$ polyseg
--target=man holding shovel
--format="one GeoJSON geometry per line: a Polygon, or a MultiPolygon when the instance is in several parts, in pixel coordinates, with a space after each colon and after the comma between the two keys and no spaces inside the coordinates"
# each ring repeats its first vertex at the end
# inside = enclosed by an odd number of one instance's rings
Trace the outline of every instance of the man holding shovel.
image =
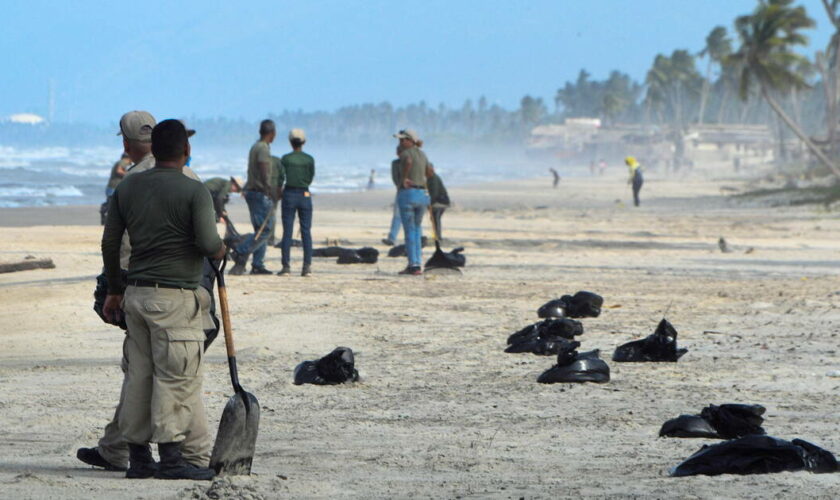
{"type": "Polygon", "coordinates": [[[251,274],[259,275],[274,274],[264,267],[264,259],[269,236],[273,233],[275,197],[272,187],[272,162],[270,150],[270,145],[276,137],[276,129],[273,120],[262,120],[260,127],[260,138],[252,147],[249,153],[247,182],[244,187],[244,195],[249,208],[250,216],[255,233],[253,237],[245,238],[236,248],[234,254],[236,266],[231,270],[231,274],[242,274],[249,253],[253,253],[251,274]]]}
{"type": "Polygon", "coordinates": [[[188,178],[180,173],[191,152],[185,127],[178,120],[165,120],[154,127],[152,134],[152,152],[155,158],[155,168],[124,179],[115,192],[102,240],[103,259],[109,287],[103,314],[114,321],[123,310],[128,328],[125,348],[128,365],[124,387],[124,398],[119,415],[119,427],[129,444],[129,468],[126,476],[131,478],[190,479],[212,479],[215,471],[186,462],[181,452],[182,441],[198,432],[208,432],[201,394],[204,333],[202,329],[200,296],[197,291],[204,257],[218,259],[224,256],[225,248],[216,231],[212,201],[206,188],[199,182],[188,178]],[[121,282],[119,258],[120,242],[125,231],[129,234],[132,247],[127,284],[121,282]],[[161,461],[158,465],[152,460],[149,442],[158,443],[161,461]],[[204,425],[195,425],[198,416],[204,425]]]}

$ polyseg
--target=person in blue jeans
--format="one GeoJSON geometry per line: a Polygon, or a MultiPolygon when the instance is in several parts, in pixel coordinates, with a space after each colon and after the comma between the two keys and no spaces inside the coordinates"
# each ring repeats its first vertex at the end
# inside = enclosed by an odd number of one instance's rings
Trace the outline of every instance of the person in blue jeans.
{"type": "Polygon", "coordinates": [[[243,192],[249,209],[251,221],[255,231],[234,248],[233,255],[236,265],[231,269],[230,274],[238,275],[243,274],[249,253],[253,252],[252,267],[251,274],[261,275],[273,273],[264,267],[264,260],[268,238],[273,231],[274,219],[273,211],[276,194],[271,185],[271,163],[270,146],[276,135],[275,123],[271,120],[263,120],[260,125],[260,138],[250,149],[248,163],[248,177],[243,192]],[[259,238],[254,238],[259,231],[259,238]],[[264,221],[265,226],[260,233],[264,221]]]}
{"type": "Polygon", "coordinates": [[[281,246],[282,252],[282,269],[276,274],[281,275],[290,275],[290,255],[295,215],[298,215],[302,238],[304,260],[301,275],[306,277],[311,275],[312,244],[311,229],[313,210],[309,187],[314,177],[315,169],[314,158],[301,150],[306,140],[304,131],[300,129],[293,129],[289,134],[289,141],[294,151],[283,156],[280,162],[285,182],[282,192],[281,215],[283,226],[283,234],[281,246]]]}
{"type": "Polygon", "coordinates": [[[421,275],[422,243],[422,219],[430,203],[426,188],[427,179],[430,175],[430,165],[425,154],[417,145],[420,136],[414,131],[409,129],[401,131],[393,136],[399,139],[402,150],[400,157],[401,184],[397,196],[397,200],[404,229],[408,266],[398,274],[408,275],[421,275]]]}

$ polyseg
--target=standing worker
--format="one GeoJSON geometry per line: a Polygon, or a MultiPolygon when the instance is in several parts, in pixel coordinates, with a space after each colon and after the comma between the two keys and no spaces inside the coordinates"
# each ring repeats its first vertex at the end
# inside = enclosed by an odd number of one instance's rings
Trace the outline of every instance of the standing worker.
{"type": "Polygon", "coordinates": [[[234,251],[236,263],[230,274],[242,274],[249,253],[253,252],[251,275],[272,274],[272,272],[265,268],[264,261],[268,239],[273,230],[274,220],[273,213],[275,192],[271,188],[272,166],[270,150],[270,145],[276,137],[276,131],[274,121],[266,119],[261,122],[259,132],[261,138],[250,148],[248,162],[248,177],[244,189],[244,194],[250,213],[250,217],[255,233],[242,241],[234,251]],[[258,239],[254,239],[265,221],[265,225],[258,239]]]}
{"type": "Polygon", "coordinates": [[[289,141],[293,151],[283,156],[281,162],[285,185],[282,189],[281,216],[283,226],[282,249],[282,269],[276,274],[281,275],[290,275],[290,255],[295,215],[298,214],[304,255],[304,259],[301,276],[311,276],[312,243],[311,229],[313,210],[309,187],[314,177],[315,171],[315,163],[313,157],[301,150],[306,141],[305,132],[301,129],[292,129],[289,134],[289,141]]]}
{"type": "MultiPolygon", "coordinates": [[[[120,129],[124,150],[133,164],[126,170],[126,178],[151,169],[155,164],[151,149],[152,130],[156,124],[154,117],[146,111],[131,111],[123,115],[120,120],[120,129]]],[[[129,454],[128,446],[119,427],[118,418],[124,403],[125,391],[123,390],[113,418],[106,426],[103,434],[96,447],[77,449],[77,458],[86,464],[110,470],[125,470],[128,464],[129,454]]],[[[217,320],[213,318],[212,280],[216,275],[205,272],[205,278],[197,292],[202,312],[205,337],[205,349],[216,335],[218,330],[217,320]]],[[[209,462],[212,443],[208,432],[200,431],[191,433],[182,444],[182,452],[187,461],[199,466],[206,466],[209,462]]],[[[128,237],[124,234],[120,248],[120,267],[125,270],[129,265],[131,250],[128,237]]],[[[121,366],[124,376],[123,387],[125,387],[128,368],[128,362],[126,357],[128,338],[126,334],[122,351],[123,355],[121,366]]],[[[206,429],[206,416],[195,413],[192,425],[199,429],[203,423],[206,429]]],[[[199,177],[188,167],[184,166],[181,171],[186,177],[199,181],[199,177]]]]}
{"type": "Polygon", "coordinates": [[[230,201],[229,193],[242,193],[243,181],[237,177],[231,176],[228,180],[221,177],[211,178],[203,183],[210,193],[212,198],[216,216],[216,222],[219,222],[220,219],[228,216],[224,206],[230,201]]]}
{"type": "Polygon", "coordinates": [[[204,257],[219,259],[225,255],[225,248],[216,231],[211,198],[201,183],[182,175],[181,171],[191,153],[185,126],[179,120],[164,120],[152,130],[152,152],[155,158],[154,168],[128,178],[116,188],[102,240],[103,261],[108,282],[108,291],[103,310],[105,317],[115,321],[122,309],[128,327],[125,348],[128,366],[124,388],[124,400],[119,416],[119,426],[129,445],[129,466],[126,476],[132,478],[211,480],[214,470],[188,463],[181,454],[181,443],[192,434],[208,431],[202,398],[204,334],[198,289],[204,257]],[[126,285],[121,282],[119,252],[124,231],[129,234],[132,247],[126,285]],[[160,464],[154,463],[148,444],[158,443],[160,464]],[[196,415],[203,417],[202,425],[195,425],[196,415]]]}
{"type": "MultiPolygon", "coordinates": [[[[401,218],[398,201],[396,195],[395,196],[393,207],[392,219],[388,236],[382,240],[382,243],[389,246],[394,246],[397,239],[398,233],[401,227],[401,218]]],[[[396,149],[397,158],[392,161],[391,166],[391,172],[392,180],[397,190],[396,193],[398,195],[402,181],[402,173],[400,169],[400,161],[399,157],[402,151],[402,147],[398,145],[396,149]]]]}
{"type": "Polygon", "coordinates": [[[633,197],[635,206],[640,206],[640,201],[639,194],[643,184],[642,167],[634,157],[630,156],[625,158],[625,162],[629,169],[629,175],[628,184],[632,184],[633,197]]]}
{"type": "Polygon", "coordinates": [[[406,251],[408,259],[408,266],[398,274],[411,275],[422,275],[421,265],[422,251],[421,245],[422,233],[422,219],[430,201],[426,191],[426,181],[430,174],[428,159],[423,151],[416,146],[419,136],[414,130],[406,129],[394,134],[403,150],[400,154],[400,162],[401,182],[397,197],[405,238],[406,251]]]}

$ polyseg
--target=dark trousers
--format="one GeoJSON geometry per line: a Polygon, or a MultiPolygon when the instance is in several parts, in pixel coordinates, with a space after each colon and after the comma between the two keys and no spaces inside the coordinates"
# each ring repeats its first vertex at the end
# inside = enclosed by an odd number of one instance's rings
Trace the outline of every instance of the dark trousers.
{"type": "Polygon", "coordinates": [[[437,239],[441,242],[443,240],[442,231],[442,216],[447,207],[436,207],[432,206],[432,215],[434,219],[435,226],[437,239]]]}
{"type": "Polygon", "coordinates": [[[642,174],[637,170],[633,178],[632,185],[634,201],[634,206],[640,206],[640,201],[639,194],[641,189],[644,182],[642,174]]]}
{"type": "Polygon", "coordinates": [[[287,187],[284,191],[281,205],[283,230],[282,245],[282,267],[288,267],[290,262],[290,254],[295,216],[297,213],[301,230],[304,255],[304,265],[308,267],[311,263],[312,252],[311,223],[312,225],[313,209],[310,194],[307,189],[287,187]]]}

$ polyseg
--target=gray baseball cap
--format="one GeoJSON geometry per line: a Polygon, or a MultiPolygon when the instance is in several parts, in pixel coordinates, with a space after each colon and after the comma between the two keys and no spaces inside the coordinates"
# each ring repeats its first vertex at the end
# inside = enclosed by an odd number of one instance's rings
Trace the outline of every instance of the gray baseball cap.
{"type": "Polygon", "coordinates": [[[131,111],[124,114],[120,120],[120,132],[116,135],[121,135],[130,140],[134,140],[144,142],[151,142],[152,131],[157,122],[153,116],[146,111],[131,111]]]}

